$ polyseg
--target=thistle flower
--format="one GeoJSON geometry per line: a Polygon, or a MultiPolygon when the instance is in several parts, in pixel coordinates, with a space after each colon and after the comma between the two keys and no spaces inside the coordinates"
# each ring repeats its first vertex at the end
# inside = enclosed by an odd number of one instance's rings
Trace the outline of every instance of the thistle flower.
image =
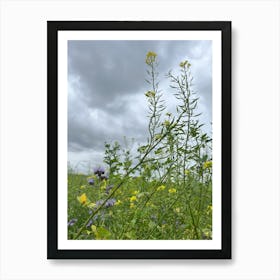
{"type": "Polygon", "coordinates": [[[99,177],[103,174],[105,173],[105,169],[104,168],[99,166],[100,167],[94,168],[94,174],[98,175],[99,177]]]}
{"type": "Polygon", "coordinates": [[[91,185],[95,184],[94,183],[94,179],[93,178],[89,178],[88,180],[88,184],[91,185]]]}

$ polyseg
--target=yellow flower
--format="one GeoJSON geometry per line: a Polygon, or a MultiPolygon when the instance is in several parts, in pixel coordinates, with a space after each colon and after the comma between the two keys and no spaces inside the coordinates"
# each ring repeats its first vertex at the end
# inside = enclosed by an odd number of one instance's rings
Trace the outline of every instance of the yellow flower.
{"type": "Polygon", "coordinates": [[[180,63],[180,67],[184,68],[187,67],[188,68],[192,65],[187,61],[187,60],[180,63]]]}
{"type": "Polygon", "coordinates": [[[140,191],[138,190],[136,191],[134,191],[133,194],[135,195],[139,194],[140,191]]]}
{"type": "Polygon", "coordinates": [[[176,193],[178,191],[174,188],[171,188],[167,191],[170,193],[176,193]]]}
{"type": "Polygon", "coordinates": [[[166,187],[163,185],[162,185],[158,187],[157,190],[157,191],[161,191],[165,189],[166,187]]]}
{"type": "Polygon", "coordinates": [[[203,168],[204,169],[211,168],[212,166],[212,161],[206,161],[205,163],[204,161],[203,168]]]}
{"type": "Polygon", "coordinates": [[[190,170],[185,170],[185,174],[187,177],[190,173],[190,170]]]}
{"type": "Polygon", "coordinates": [[[154,62],[155,62],[157,54],[155,52],[149,51],[146,56],[146,64],[150,65],[154,62]]]}
{"type": "Polygon", "coordinates": [[[145,94],[146,97],[155,97],[155,92],[153,91],[147,91],[145,94]]]}
{"type": "Polygon", "coordinates": [[[176,208],[175,211],[178,213],[180,213],[180,208],[176,208]]]}
{"type": "Polygon", "coordinates": [[[77,197],[78,201],[82,204],[84,205],[87,201],[87,197],[85,193],[81,194],[83,195],[77,197]]]}
{"type": "Polygon", "coordinates": [[[86,187],[87,186],[84,185],[80,186],[80,189],[85,189],[86,187]]]}
{"type": "Polygon", "coordinates": [[[136,196],[132,196],[130,199],[130,202],[136,201],[137,200],[136,196]]]}
{"type": "Polygon", "coordinates": [[[116,205],[120,205],[122,203],[121,200],[116,200],[118,201],[114,204],[116,205]]]}

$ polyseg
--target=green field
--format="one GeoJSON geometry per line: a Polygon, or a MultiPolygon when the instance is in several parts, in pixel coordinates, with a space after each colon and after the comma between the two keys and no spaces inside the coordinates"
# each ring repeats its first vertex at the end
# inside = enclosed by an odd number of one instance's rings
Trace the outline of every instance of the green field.
{"type": "MultiPolygon", "coordinates": [[[[211,239],[212,233],[212,211],[211,200],[212,202],[211,181],[204,183],[199,183],[189,171],[187,177],[185,187],[183,183],[167,181],[161,182],[156,180],[149,182],[142,177],[128,178],[124,184],[116,190],[113,196],[108,200],[111,204],[103,206],[89,221],[78,238],[81,239],[126,239],[145,240],[150,239],[154,240],[183,239],[211,239]]],[[[87,176],[75,174],[68,174],[68,220],[78,219],[75,223],[68,226],[68,239],[74,239],[79,230],[97,208],[99,203],[104,202],[114,190],[114,187],[121,183],[122,179],[115,176],[107,180],[100,180],[98,176],[94,176],[95,181],[94,185],[88,184],[87,176]],[[107,190],[112,186],[113,188],[108,192],[107,190]]],[[[207,168],[203,171],[209,173],[210,168],[207,168]]]]}

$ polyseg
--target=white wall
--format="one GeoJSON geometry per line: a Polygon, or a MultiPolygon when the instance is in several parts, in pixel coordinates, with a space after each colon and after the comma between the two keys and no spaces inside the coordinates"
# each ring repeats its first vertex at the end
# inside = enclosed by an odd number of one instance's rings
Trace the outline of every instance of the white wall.
{"type": "Polygon", "coordinates": [[[279,212],[279,93],[279,21],[280,1],[144,1],[99,1],[2,1],[0,2],[1,84],[0,112],[1,116],[1,178],[0,208],[1,212],[0,237],[0,278],[4,280],[11,279],[186,279],[280,279],[279,212]],[[233,29],[233,96],[232,100],[233,112],[233,198],[233,260],[206,261],[190,260],[172,261],[152,260],[141,261],[135,260],[97,261],[91,260],[51,261],[46,259],[46,131],[46,20],[231,20],[233,29]]]}

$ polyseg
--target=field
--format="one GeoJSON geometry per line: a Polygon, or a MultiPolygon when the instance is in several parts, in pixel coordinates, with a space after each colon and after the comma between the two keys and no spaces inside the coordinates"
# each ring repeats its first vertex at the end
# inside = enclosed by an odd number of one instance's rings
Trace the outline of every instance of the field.
{"type": "MultiPolygon", "coordinates": [[[[137,240],[146,239],[150,239],[157,240],[162,239],[166,240],[171,239],[175,240],[182,239],[211,239],[212,212],[211,201],[211,182],[203,184],[197,181],[190,172],[187,176],[186,186],[177,182],[167,182],[154,181],[148,182],[142,177],[130,177],[114,194],[97,214],[90,218],[78,239],[133,239],[137,240]]],[[[98,206],[108,198],[110,188],[119,184],[122,180],[116,176],[108,180],[104,179],[102,180],[95,176],[88,178],[83,175],[73,174],[69,174],[68,179],[69,190],[68,199],[68,212],[70,224],[68,226],[69,232],[68,239],[74,239],[79,230],[92,214],[98,206]],[[95,182],[93,185],[89,184],[88,180],[94,178],[95,182]]]]}
{"type": "Polygon", "coordinates": [[[148,52],[146,58],[147,72],[149,77],[147,81],[150,88],[144,95],[147,101],[149,122],[147,129],[148,138],[146,143],[138,147],[137,152],[132,152],[130,148],[123,147],[117,142],[105,143],[104,152],[104,160],[87,174],[79,174],[70,167],[68,173],[68,239],[156,240],[193,240],[212,239],[212,140],[203,130],[203,126],[198,119],[200,115],[196,110],[199,99],[192,90],[191,64],[187,61],[180,62],[180,75],[168,74],[170,85],[178,102],[176,109],[176,114],[167,112],[161,91],[158,87],[157,76],[157,54],[153,52],[148,52]]]}

